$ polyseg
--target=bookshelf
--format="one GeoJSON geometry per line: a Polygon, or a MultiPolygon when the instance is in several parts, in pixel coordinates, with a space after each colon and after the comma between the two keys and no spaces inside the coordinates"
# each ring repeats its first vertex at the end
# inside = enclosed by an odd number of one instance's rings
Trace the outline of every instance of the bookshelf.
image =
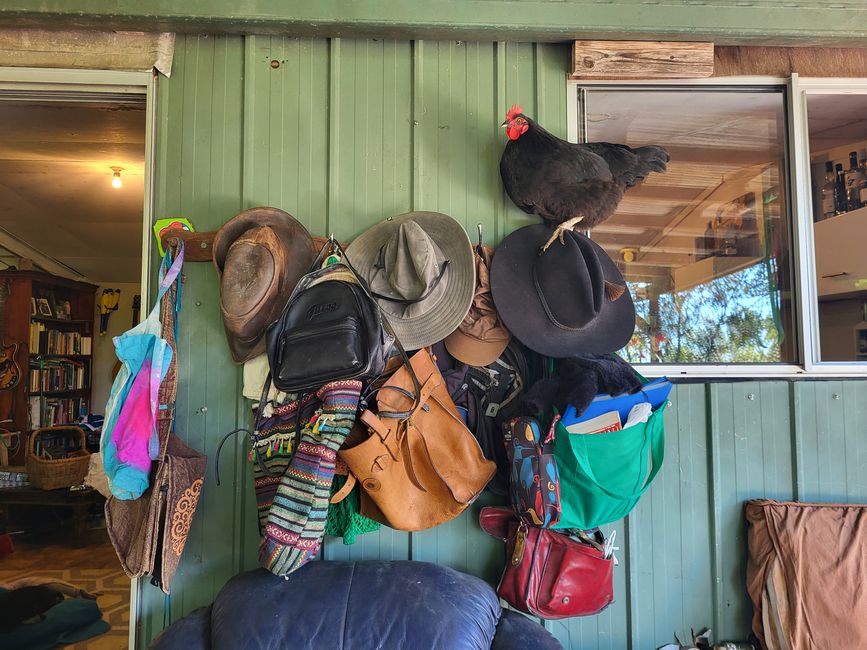
{"type": "MultiPolygon", "coordinates": [[[[18,345],[13,358],[20,371],[20,380],[13,388],[0,391],[0,419],[12,419],[1,427],[26,433],[40,427],[77,421],[81,413],[87,413],[91,410],[92,360],[96,285],[72,280],[36,271],[0,271],[0,285],[8,288],[8,295],[1,311],[0,346],[18,345]]],[[[23,464],[23,455],[9,460],[13,464],[23,464]]],[[[27,447],[23,439],[21,448],[27,447]]]]}

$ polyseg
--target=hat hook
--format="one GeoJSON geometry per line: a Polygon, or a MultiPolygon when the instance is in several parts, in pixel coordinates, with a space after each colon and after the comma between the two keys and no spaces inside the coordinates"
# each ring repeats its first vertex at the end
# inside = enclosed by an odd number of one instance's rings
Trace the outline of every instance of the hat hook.
{"type": "Polygon", "coordinates": [[[482,233],[483,231],[483,227],[481,223],[477,223],[478,237],[478,244],[481,248],[483,241],[483,237],[482,233]]]}

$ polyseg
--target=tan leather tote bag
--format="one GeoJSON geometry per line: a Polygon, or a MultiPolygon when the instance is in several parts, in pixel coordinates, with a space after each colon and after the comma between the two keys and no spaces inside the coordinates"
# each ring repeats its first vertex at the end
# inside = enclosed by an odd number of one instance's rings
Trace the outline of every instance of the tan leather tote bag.
{"type": "MultiPolygon", "coordinates": [[[[495,473],[496,465],[485,458],[477,441],[463,423],[448,393],[443,379],[427,349],[422,349],[409,360],[418,381],[417,385],[406,365],[399,368],[376,393],[378,415],[365,408],[361,416],[367,436],[352,436],[338,454],[362,486],[362,513],[398,530],[415,531],[427,529],[453,519],[475,500],[495,473]]],[[[336,494],[333,500],[338,501],[342,495],[336,494]]]]}

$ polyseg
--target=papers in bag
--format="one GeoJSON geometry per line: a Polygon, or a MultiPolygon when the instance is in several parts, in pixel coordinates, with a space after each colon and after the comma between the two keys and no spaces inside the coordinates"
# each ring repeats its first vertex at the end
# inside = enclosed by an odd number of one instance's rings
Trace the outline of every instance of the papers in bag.
{"type": "Polygon", "coordinates": [[[652,409],[650,403],[643,402],[634,405],[629,411],[625,425],[621,424],[619,411],[609,411],[591,419],[571,424],[565,428],[570,434],[592,434],[607,433],[621,430],[647,421],[651,415],[652,409]]]}
{"type": "Polygon", "coordinates": [[[567,431],[572,434],[594,434],[618,431],[622,429],[620,414],[616,411],[609,411],[591,419],[572,424],[566,427],[567,431]]]}

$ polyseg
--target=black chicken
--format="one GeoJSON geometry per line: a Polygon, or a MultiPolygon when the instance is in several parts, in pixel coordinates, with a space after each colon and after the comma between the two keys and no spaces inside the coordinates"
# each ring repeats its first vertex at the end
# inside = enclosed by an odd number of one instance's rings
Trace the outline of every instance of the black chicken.
{"type": "Polygon", "coordinates": [[[601,143],[572,144],[556,137],[523,114],[521,106],[512,106],[502,124],[509,139],[500,161],[500,172],[507,193],[513,202],[525,212],[538,215],[551,225],[580,221],[581,229],[591,229],[614,213],[625,191],[642,181],[652,172],[665,172],[669,156],[664,147],[646,146],[634,149],[621,144],[601,143]]]}

